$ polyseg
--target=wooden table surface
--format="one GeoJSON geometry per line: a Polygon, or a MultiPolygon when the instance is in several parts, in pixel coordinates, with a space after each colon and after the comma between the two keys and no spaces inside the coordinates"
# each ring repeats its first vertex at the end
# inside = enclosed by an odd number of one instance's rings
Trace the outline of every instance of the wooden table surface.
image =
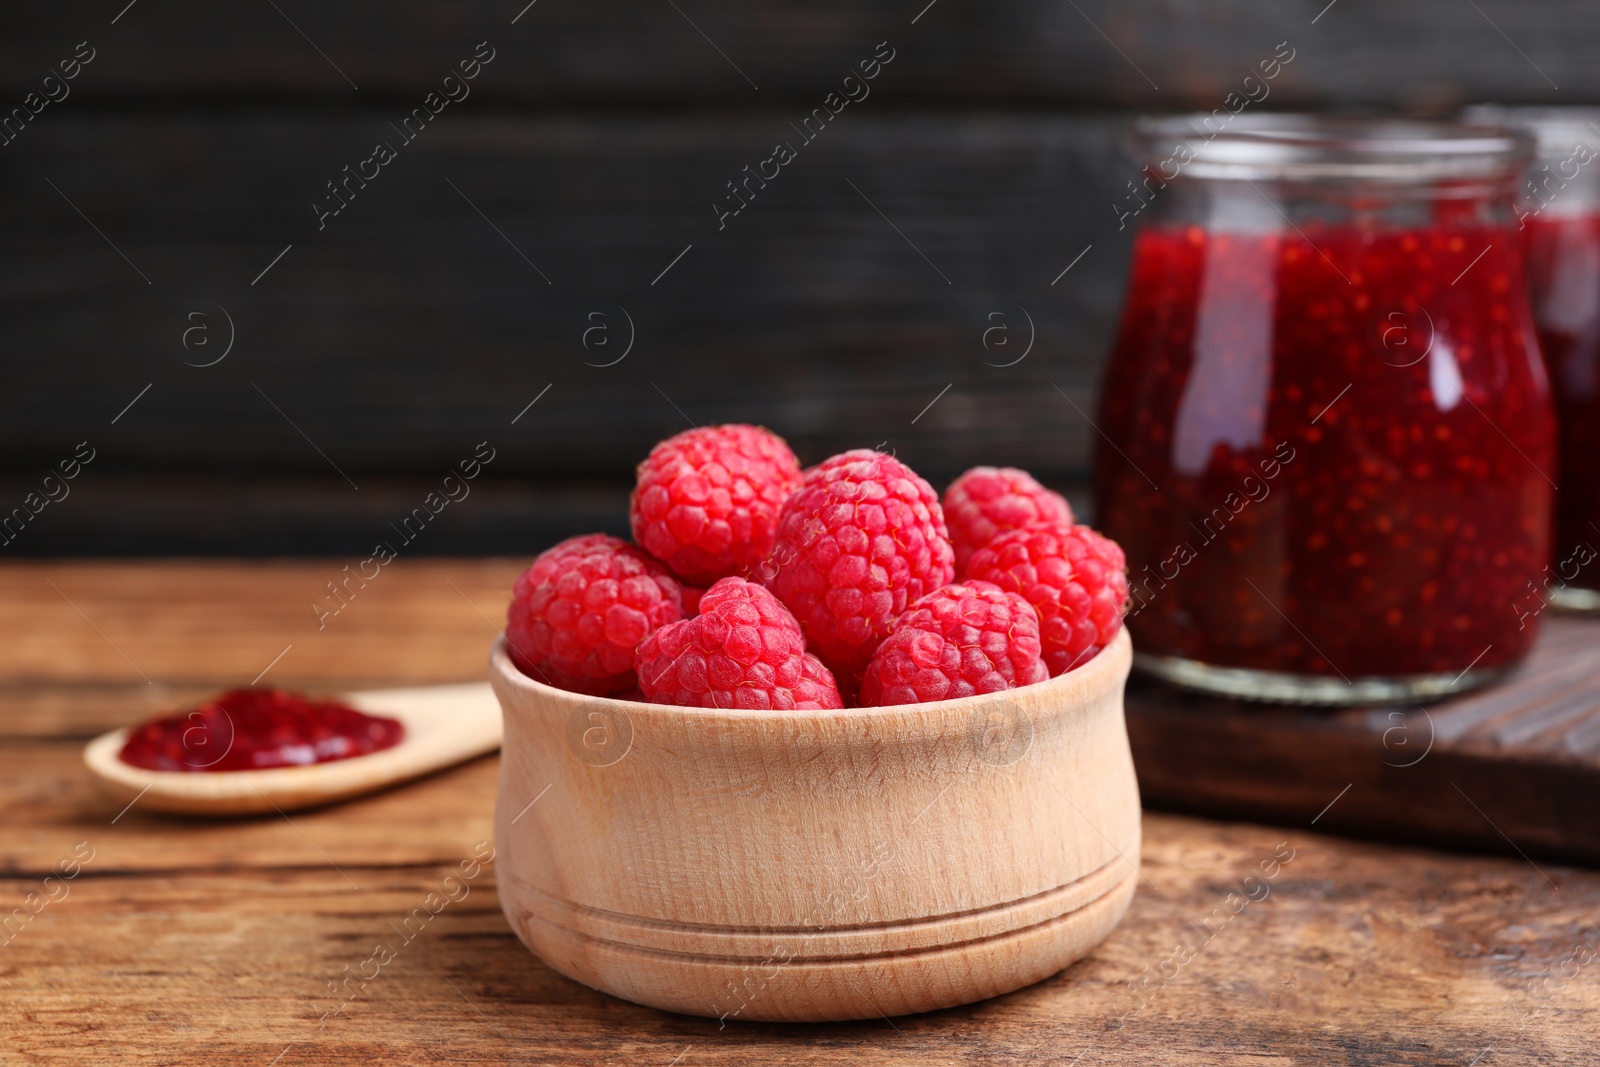
{"type": "Polygon", "coordinates": [[[1556,864],[1355,843],[1322,835],[1306,824],[1276,827],[1147,813],[1140,889],[1121,927],[1092,955],[1056,977],[994,1001],[924,1016],[825,1026],[728,1023],[663,1014],[602,995],[558,977],[522,947],[499,912],[492,864],[408,941],[396,929],[490,834],[497,759],[488,757],[412,785],[327,810],[216,824],[169,819],[101,799],[82,768],[80,750],[90,736],[270,669],[264,682],[329,690],[479,678],[517,562],[408,560],[387,569],[320,630],[310,604],[343,561],[39,564],[0,567],[0,919],[0,1062],[307,1064],[446,1063],[657,1064],[743,1063],[1070,1064],[1593,1064],[1600,1025],[1600,874],[1556,864]],[[367,960],[381,939],[401,948],[341,1013],[329,1016],[329,988],[367,960]],[[1266,886],[1243,880],[1273,855],[1293,855],[1266,886]],[[77,877],[45,884],[64,862],[77,877]]]}

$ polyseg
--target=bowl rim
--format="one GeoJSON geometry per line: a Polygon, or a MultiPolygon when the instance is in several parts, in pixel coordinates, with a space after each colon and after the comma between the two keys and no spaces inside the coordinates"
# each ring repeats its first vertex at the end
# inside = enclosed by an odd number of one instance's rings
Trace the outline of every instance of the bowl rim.
{"type": "Polygon", "coordinates": [[[495,640],[489,657],[490,679],[542,699],[577,709],[584,707],[635,716],[713,721],[741,721],[771,725],[830,722],[842,725],[891,722],[912,717],[948,721],[947,716],[960,715],[1026,693],[1029,703],[1041,702],[1058,693],[1063,694],[1058,706],[1067,710],[1126,681],[1132,662],[1131,640],[1126,626],[1121,626],[1112,641],[1083,666],[1040,683],[991,693],[924,703],[839,709],[757,709],[685,707],[578,693],[560,689],[526,675],[510,661],[504,635],[495,640]]]}

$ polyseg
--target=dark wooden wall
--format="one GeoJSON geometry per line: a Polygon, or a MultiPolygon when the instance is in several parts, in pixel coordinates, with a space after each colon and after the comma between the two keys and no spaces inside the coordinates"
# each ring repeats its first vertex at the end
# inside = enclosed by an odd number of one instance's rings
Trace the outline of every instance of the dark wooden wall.
{"type": "Polygon", "coordinates": [[[1443,113],[1474,99],[1579,103],[1600,98],[1600,7],[1585,0],[1352,0],[1258,3],[1163,0],[873,0],[800,4],[685,0],[445,2],[98,0],[9,6],[0,13],[0,112],[15,107],[86,40],[96,58],[0,152],[0,512],[12,508],[85,439],[97,458],[3,549],[11,554],[362,553],[485,439],[497,452],[470,498],[443,513],[412,551],[530,553],[567,532],[623,528],[630,469],[655,439],[693,423],[758,420],[787,435],[809,463],[841,448],[886,443],[937,483],[975,462],[1018,463],[1067,488],[1081,486],[1094,433],[1086,421],[1120,299],[1128,243],[1111,206],[1136,170],[1117,150],[1118,130],[1140,111],[1213,108],[1285,40],[1294,51],[1265,106],[1443,113]],[[313,209],[343,167],[363,160],[482,41],[494,60],[322,230],[313,209]],[[885,40],[896,56],[812,144],[790,130],[885,40]],[[711,204],[785,139],[799,156],[721,230],[711,204]],[[610,347],[579,344],[591,311],[608,315],[610,347]]]}

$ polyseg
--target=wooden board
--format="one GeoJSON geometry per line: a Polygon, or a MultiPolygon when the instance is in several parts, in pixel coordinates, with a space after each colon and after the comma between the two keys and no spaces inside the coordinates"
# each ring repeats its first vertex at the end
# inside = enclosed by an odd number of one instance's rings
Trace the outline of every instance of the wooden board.
{"type": "Polygon", "coordinates": [[[463,501],[450,505],[416,542],[421,553],[531,552],[569,533],[622,528],[632,471],[656,440],[696,424],[743,420],[772,426],[810,463],[847,448],[887,446],[940,485],[976,460],[1022,466],[1059,485],[1087,471],[1096,369],[1109,342],[1126,260],[1111,208],[1120,178],[1108,167],[1116,123],[1102,116],[959,116],[943,122],[866,110],[834,128],[723,232],[709,205],[745,163],[789,130],[779,115],[547,118],[447,112],[419,146],[319,233],[308,204],[351,151],[375,137],[369,117],[74,116],[33,128],[0,178],[0,196],[32,207],[0,233],[0,264],[58,263],[0,290],[0,308],[18,337],[53,338],[58,358],[10,367],[0,406],[0,493],[18,504],[80,440],[97,450],[64,501],[49,506],[4,548],[14,555],[367,552],[484,442],[494,455],[463,501]],[[122,178],[85,208],[155,283],[148,287],[51,188],[85,199],[69,179],[92,161],[122,178]],[[236,350],[212,368],[185,367],[180,337],[193,321],[223,344],[226,309],[236,350]],[[622,361],[609,367],[577,342],[591,310],[606,316],[622,361]],[[115,357],[123,338],[140,338],[162,355],[136,367],[115,357]],[[1053,288],[1051,283],[1089,242],[1097,246],[1053,288]],[[250,282],[288,244],[295,247],[257,285],[250,282]],[[495,222],[492,227],[450,187],[454,181],[495,222]],[[930,268],[895,225],[940,266],[930,268]],[[517,248],[552,279],[546,286],[517,248]],[[83,227],[63,247],[64,226],[83,227]]]}
{"type": "Polygon", "coordinates": [[[1008,0],[984,4],[833,0],[803,5],[701,0],[674,8],[647,0],[621,0],[603,7],[522,0],[464,0],[446,5],[426,0],[350,0],[337,6],[278,4],[294,25],[267,5],[220,9],[201,0],[174,0],[129,12],[114,25],[76,5],[17,6],[0,19],[0,57],[24,86],[87,35],[101,51],[73,96],[92,106],[204,98],[222,106],[267,99],[286,105],[376,106],[366,100],[412,104],[480,40],[488,39],[500,53],[475,92],[495,105],[650,107],[691,104],[733,109],[812,100],[887,37],[902,50],[907,66],[878,89],[887,100],[945,107],[994,102],[1025,104],[1073,102],[1159,109],[1214,107],[1274,44],[1288,38],[1299,50],[1295,76],[1271,98],[1280,107],[1441,105],[1468,96],[1579,102],[1600,93],[1600,77],[1580,46],[1600,31],[1600,12],[1584,0],[1495,1],[1479,11],[1444,0],[1343,0],[1319,17],[1327,3],[1256,4],[1233,0],[1082,0],[1059,6],[1008,0]],[[316,41],[324,60],[294,28],[316,41]]]}
{"type": "Polygon", "coordinates": [[[1249,818],[1303,826],[1316,817],[1318,829],[1367,837],[1570,860],[1600,866],[1600,621],[1546,615],[1538,643],[1524,666],[1502,685],[1430,706],[1412,708],[1380,707],[1334,711],[1256,704],[1188,693],[1137,675],[1128,692],[1129,727],[1145,805],[1249,818]]]}
{"type": "MultiPolygon", "coordinates": [[[[1106,942],[1063,974],[994,1001],[929,1015],[828,1026],[718,1023],[642,1009],[559,978],[520,945],[500,912],[493,864],[486,864],[465,895],[426,921],[404,922],[489,837],[498,761],[489,757],[412,785],[328,810],[215,825],[118,810],[94,790],[78,759],[84,737],[150,711],[146,687],[71,608],[62,616],[31,600],[34,618],[3,620],[8,640],[30,625],[48,639],[0,649],[0,917],[11,912],[84,841],[94,858],[0,950],[0,1060],[19,1063],[238,1064],[506,1063],[573,1064],[926,1064],[1249,1065],[1589,1063],[1599,1018],[1600,874],[1551,863],[1451,854],[1323,836],[1304,819],[1286,828],[1159,814],[1144,817],[1141,882],[1128,916],[1106,942]],[[388,939],[397,955],[335,1016],[328,990],[388,939]],[[1285,846],[1294,853],[1263,894],[1243,880],[1285,846]],[[116,663],[84,662],[92,640],[116,663]],[[1179,943],[1199,949],[1180,965],[1179,943]]],[[[240,650],[291,634],[278,606],[285,590],[320,581],[326,562],[264,567],[57,565],[46,573],[172,694],[243,679],[261,668],[240,650]],[[208,630],[191,626],[189,596],[211,584],[228,605],[208,630]]],[[[341,620],[364,632],[299,646],[272,670],[275,683],[341,689],[419,676],[463,681],[478,677],[489,637],[465,627],[446,577],[491,611],[492,567],[478,562],[399,562],[395,600],[341,620]],[[385,650],[382,632],[429,631],[432,654],[419,664],[385,650]]],[[[37,568],[0,567],[1,605],[17,591],[43,585],[37,568]]]]}
{"type": "Polygon", "coordinates": [[[943,480],[977,461],[1024,464],[1047,476],[1086,471],[1093,432],[1084,418],[1117,313],[1128,243],[1110,207],[1134,166],[1115,162],[1118,121],[1102,115],[966,114],[939,119],[866,108],[846,114],[722,230],[711,207],[731,180],[793,133],[788,114],[546,117],[448,111],[320,232],[311,205],[329,180],[389,129],[385,120],[336,113],[294,119],[195,112],[127,117],[64,113],[29,130],[0,174],[0,202],[16,205],[0,235],[0,307],[19,336],[53,339],[57,358],[10,367],[0,398],[1,467],[34,476],[87,438],[99,453],[43,524],[130,502],[96,498],[102,476],[160,471],[181,492],[180,473],[223,482],[217,512],[239,515],[252,489],[240,471],[318,479],[331,488],[321,506],[355,512],[370,480],[443,476],[485,440],[495,452],[480,481],[627,479],[654,441],[698,423],[751,420],[783,432],[807,461],[889,440],[913,466],[943,480]],[[211,368],[182,346],[183,331],[203,324],[210,344],[236,337],[235,350],[211,368]],[[48,184],[77,201],[154,283],[147,287],[48,184]],[[136,336],[153,357],[134,367],[110,354],[136,336]],[[598,321],[613,348],[582,348],[583,330],[598,321]],[[77,177],[89,167],[116,174],[103,191],[77,177]],[[251,281],[290,243],[294,247],[256,284],[251,281]],[[111,426],[146,383],[152,390],[111,426]]]}
{"type": "Polygon", "coordinates": [[[441,518],[419,552],[516,552],[519,529],[541,540],[618,521],[576,478],[621,485],[652,442],[695,421],[760,420],[789,435],[808,458],[883,441],[936,481],[976,462],[1024,465],[1055,486],[1082,478],[1094,434],[1087,423],[1123,287],[1128,234],[1116,217],[1137,168],[1118,151],[1116,132],[1138,111],[1219,108],[1281,43],[1295,52],[1262,106],[1444,112],[1475,99],[1576,103],[1600,97],[1600,69],[1588,59],[1600,12],[1585,0],[1312,4],[1087,0],[1074,4],[864,1],[798,5],[626,0],[604,5],[492,0],[225,5],[178,0],[104,12],[77,4],[16,5],[0,14],[0,107],[17,108],[83,40],[96,54],[70,87],[0,152],[0,315],[13,350],[0,391],[0,515],[17,505],[79,440],[100,449],[94,466],[4,551],[13,555],[336,553],[368,548],[364,521],[405,515],[478,440],[501,450],[474,499],[441,518]],[[496,53],[465,99],[447,110],[322,230],[311,204],[483,42],[496,53]],[[725,230],[710,208],[883,42],[896,58],[725,230]],[[616,308],[626,308],[637,343],[614,368],[573,341],[598,310],[623,344],[616,308]],[[198,368],[222,346],[225,310],[237,344],[219,365],[198,368]],[[1025,309],[1035,347],[1021,364],[1001,366],[1023,347],[1025,309]],[[184,331],[199,327],[210,348],[183,348],[184,331]],[[545,385],[551,393],[512,425],[545,385]]]}
{"type": "MultiPolygon", "coordinates": [[[[380,539],[397,540],[389,523],[404,518],[441,485],[438,477],[416,475],[363,478],[358,493],[330,470],[331,481],[314,475],[260,475],[245,480],[220,474],[155,474],[108,467],[80,478],[65,507],[48,506],[6,550],[17,556],[41,558],[115,553],[118,557],[235,556],[247,550],[302,557],[346,553],[365,560],[380,539]]],[[[597,531],[629,537],[627,507],[632,478],[620,475],[605,481],[531,478],[490,473],[480,477],[462,507],[449,506],[406,549],[414,555],[502,555],[528,558],[565,537],[597,531]]],[[[36,470],[22,475],[0,475],[0,499],[20,501],[37,488],[36,470]]],[[[1079,497],[1087,497],[1087,484],[1075,489],[1079,497]]]]}

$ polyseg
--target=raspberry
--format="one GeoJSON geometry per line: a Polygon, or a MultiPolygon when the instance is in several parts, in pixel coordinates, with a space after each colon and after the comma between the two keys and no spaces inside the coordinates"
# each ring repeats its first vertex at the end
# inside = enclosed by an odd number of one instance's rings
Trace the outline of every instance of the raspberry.
{"type": "Polygon", "coordinates": [[[833,670],[843,692],[853,692],[874,651],[907,605],[953,579],[953,555],[938,498],[929,484],[892,456],[858,449],[832,458],[812,469],[783,508],[772,558],[762,577],[799,621],[813,651],[833,670]]]}
{"type": "Polygon", "coordinates": [[[631,544],[601,533],[570,538],[543,552],[516,581],[505,634],[512,660],[521,671],[561,689],[599,695],[622,691],[634,685],[633,654],[640,641],[663,625],[678,621],[683,615],[680,584],[663,567],[631,544]]]}
{"type": "Polygon", "coordinates": [[[860,691],[861,707],[920,703],[995,692],[1046,680],[1049,674],[1042,658],[1038,613],[1019,595],[1004,591],[987,582],[971,581],[943,587],[923,596],[895,621],[893,631],[879,646],[865,672],[860,691]]]}
{"type": "Polygon", "coordinates": [[[1038,611],[1046,665],[1052,678],[1086,662],[1111,641],[1120,627],[1128,593],[1124,553],[1115,542],[1086,527],[1057,522],[1003,532],[973,554],[968,565],[968,579],[993,582],[1002,589],[1020,594],[1038,611]]]}
{"type": "Polygon", "coordinates": [[[974,551],[986,545],[1000,532],[1048,521],[1073,522],[1073,515],[1065,497],[1040,485],[1028,472],[1015,468],[999,468],[980,466],[966,471],[950,484],[943,497],[943,507],[955,554],[957,573],[964,576],[967,563],[974,551]]]}
{"type": "Polygon", "coordinates": [[[682,706],[761,710],[813,710],[842,708],[842,700],[830,671],[805,650],[804,636],[794,618],[769,590],[735,576],[719,580],[701,598],[699,616],[662,627],[643,641],[636,652],[637,674],[645,700],[682,706]]]}
{"type": "Polygon", "coordinates": [[[745,573],[771,552],[777,518],[787,496],[800,483],[800,466],[785,441],[761,427],[737,424],[688,430],[658,443],[637,470],[637,483],[630,500],[630,522],[635,540],[683,580],[702,586],[734,573],[745,573]]]}

